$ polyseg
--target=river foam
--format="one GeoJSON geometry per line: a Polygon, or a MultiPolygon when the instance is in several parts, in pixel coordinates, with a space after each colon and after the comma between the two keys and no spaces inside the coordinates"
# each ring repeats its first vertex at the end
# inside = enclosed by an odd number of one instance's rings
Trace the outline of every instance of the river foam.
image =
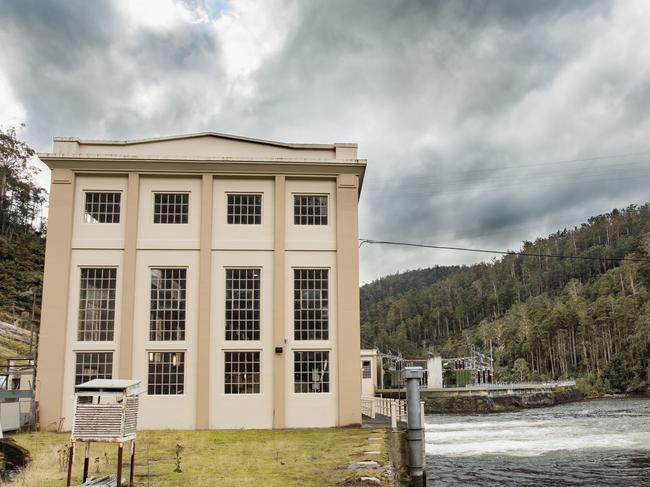
{"type": "Polygon", "coordinates": [[[577,483],[588,485],[637,485],[636,480],[642,478],[650,479],[650,399],[623,399],[590,401],[511,413],[480,415],[433,415],[426,418],[426,437],[427,468],[430,474],[428,485],[573,485],[577,483]]]}

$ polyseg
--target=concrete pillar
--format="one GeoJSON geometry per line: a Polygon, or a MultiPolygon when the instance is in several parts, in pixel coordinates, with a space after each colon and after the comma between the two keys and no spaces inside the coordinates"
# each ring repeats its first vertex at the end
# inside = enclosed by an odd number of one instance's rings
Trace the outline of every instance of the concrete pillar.
{"type": "Polygon", "coordinates": [[[273,314],[274,359],[273,364],[273,428],[284,428],[286,419],[285,414],[285,365],[286,357],[289,352],[286,347],[285,338],[285,282],[284,278],[285,266],[285,230],[286,219],[285,215],[286,181],[285,176],[276,176],[274,192],[274,213],[275,217],[274,226],[274,255],[273,259],[274,283],[273,297],[274,301],[273,314]]]}
{"type": "Polygon", "coordinates": [[[137,253],[138,220],[139,204],[140,178],[139,173],[129,173],[128,178],[125,230],[122,275],[122,304],[119,339],[119,363],[113,376],[117,378],[128,379],[132,378],[133,351],[133,339],[135,300],[135,288],[137,253]]]}
{"type": "Polygon", "coordinates": [[[36,391],[40,416],[39,426],[41,430],[56,429],[61,418],[67,415],[69,411],[62,411],[64,366],[71,367],[71,356],[62,356],[66,342],[69,295],[70,268],[75,176],[72,171],[65,169],[55,169],[52,173],[51,188],[49,198],[48,232],[45,255],[45,269],[43,286],[41,322],[38,345],[37,384],[36,391]]]}
{"type": "Polygon", "coordinates": [[[210,367],[211,314],[212,262],[212,220],[213,198],[213,176],[205,173],[202,177],[201,202],[201,218],[199,280],[199,302],[197,336],[197,388],[196,411],[196,426],[200,429],[208,429],[210,412],[210,390],[211,386],[210,367]]]}
{"type": "Polygon", "coordinates": [[[437,389],[443,387],[442,366],[442,360],[441,356],[435,356],[427,360],[427,389],[437,389]]]}
{"type": "Polygon", "coordinates": [[[336,371],[338,379],[338,426],[361,424],[361,376],[358,372],[360,352],[360,314],[359,291],[358,206],[358,176],[350,174],[340,174],[337,179],[336,199],[337,203],[336,221],[337,245],[337,350],[338,366],[336,371]]]}

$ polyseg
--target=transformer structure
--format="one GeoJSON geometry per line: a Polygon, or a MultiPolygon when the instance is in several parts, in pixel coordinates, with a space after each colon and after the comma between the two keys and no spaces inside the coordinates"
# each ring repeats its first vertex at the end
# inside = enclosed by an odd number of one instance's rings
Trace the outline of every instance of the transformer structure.
{"type": "Polygon", "coordinates": [[[423,376],[420,381],[422,387],[426,387],[428,382],[427,365],[427,360],[415,359],[406,359],[399,355],[379,352],[378,355],[381,365],[382,376],[379,387],[381,389],[403,389],[405,386],[404,369],[407,367],[423,367],[423,376]]]}
{"type": "Polygon", "coordinates": [[[463,387],[469,385],[479,385],[492,383],[494,378],[494,372],[492,354],[489,357],[484,354],[476,347],[473,344],[470,349],[470,355],[464,357],[442,358],[443,376],[443,386],[448,387],[452,386],[459,387],[463,387]]]}

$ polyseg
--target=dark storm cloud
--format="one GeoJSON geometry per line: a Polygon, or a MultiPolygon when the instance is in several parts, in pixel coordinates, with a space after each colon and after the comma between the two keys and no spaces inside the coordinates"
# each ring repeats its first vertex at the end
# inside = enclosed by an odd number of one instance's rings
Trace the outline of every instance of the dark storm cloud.
{"type": "MultiPolygon", "coordinates": [[[[650,8],[645,1],[398,1],[216,2],[191,0],[182,16],[205,11],[212,17],[175,23],[164,17],[160,28],[115,2],[7,2],[0,23],[0,69],[27,113],[27,138],[40,149],[47,149],[54,134],[100,137],[135,137],[202,130],[213,130],[300,142],[355,141],[369,164],[361,205],[361,235],[372,238],[516,249],[521,241],[580,223],[593,214],[647,200],[650,154],[561,163],[594,156],[627,154],[649,149],[650,64],[650,8]]],[[[485,256],[363,246],[362,280],[400,269],[481,259],[485,256]]]]}
{"type": "Polygon", "coordinates": [[[52,135],[71,134],[82,136],[136,137],[179,130],[184,121],[193,119],[198,110],[205,109],[205,103],[198,100],[199,87],[208,83],[218,84],[221,74],[217,63],[208,61],[218,57],[219,51],[214,39],[204,26],[196,25],[192,28],[169,31],[142,30],[130,31],[128,19],[115,10],[115,2],[89,1],[54,2],[7,2],[0,24],[0,41],[6,48],[0,49],[17,96],[27,109],[34,143],[43,149],[49,145],[52,135]],[[156,106],[146,111],[133,102],[132,97],[140,92],[143,97],[160,89],[156,106]]]}

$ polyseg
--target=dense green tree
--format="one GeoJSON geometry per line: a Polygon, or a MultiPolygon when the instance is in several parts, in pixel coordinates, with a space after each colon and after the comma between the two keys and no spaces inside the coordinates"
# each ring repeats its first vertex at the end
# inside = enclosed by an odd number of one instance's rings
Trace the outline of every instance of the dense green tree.
{"type": "Polygon", "coordinates": [[[513,368],[513,372],[519,381],[523,381],[529,378],[530,372],[528,365],[525,359],[519,358],[514,361],[513,368]]]}
{"type": "Polygon", "coordinates": [[[45,198],[45,191],[35,182],[34,177],[39,171],[31,161],[35,154],[34,150],[18,138],[15,128],[4,129],[0,128],[0,233],[11,236],[17,234],[24,235],[33,233],[36,225],[41,225],[40,217],[41,208],[45,198]]]}
{"type": "Polygon", "coordinates": [[[41,216],[41,209],[46,193],[35,181],[37,170],[32,162],[35,153],[27,144],[19,139],[14,128],[0,129],[0,320],[26,323],[33,315],[38,319],[44,257],[44,221],[41,216]]]}

